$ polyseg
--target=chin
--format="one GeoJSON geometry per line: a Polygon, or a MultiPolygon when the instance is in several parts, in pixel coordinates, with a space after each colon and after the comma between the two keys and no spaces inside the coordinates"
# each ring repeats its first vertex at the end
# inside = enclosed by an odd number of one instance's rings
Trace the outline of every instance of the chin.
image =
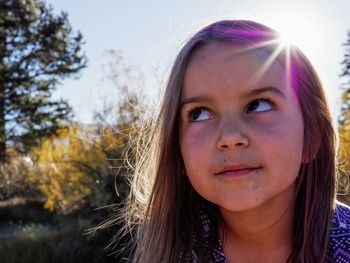
{"type": "Polygon", "coordinates": [[[247,200],[247,198],[244,199],[246,200],[237,199],[228,203],[224,204],[218,204],[220,210],[222,209],[231,212],[236,212],[234,213],[251,211],[253,210],[260,207],[262,204],[262,203],[259,199],[247,200]]]}

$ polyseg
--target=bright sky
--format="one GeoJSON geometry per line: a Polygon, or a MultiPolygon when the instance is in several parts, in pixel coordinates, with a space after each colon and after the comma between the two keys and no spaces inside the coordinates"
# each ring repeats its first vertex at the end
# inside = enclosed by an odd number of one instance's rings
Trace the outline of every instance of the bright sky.
{"type": "Polygon", "coordinates": [[[210,0],[174,1],[155,0],[141,1],[131,0],[127,1],[113,0],[94,1],[84,0],[47,0],[53,7],[56,12],[67,11],[74,30],[80,30],[86,41],[85,50],[89,60],[88,67],[83,71],[80,79],[64,80],[54,96],[66,98],[73,107],[77,120],[86,123],[92,122],[92,116],[94,109],[100,109],[104,99],[113,97],[113,91],[102,84],[101,80],[105,75],[101,66],[107,62],[103,52],[108,49],[115,49],[120,50],[127,61],[145,75],[148,94],[157,94],[161,81],[165,82],[165,77],[179,48],[190,35],[208,23],[223,19],[251,19],[263,23],[276,29],[290,38],[309,58],[315,67],[324,85],[333,117],[337,117],[339,108],[340,86],[346,80],[338,78],[342,68],[340,64],[344,56],[344,49],[342,45],[346,40],[347,32],[350,28],[350,0],[296,0],[292,1],[280,0],[267,0],[263,1],[249,0],[230,0],[214,1],[210,0]]]}

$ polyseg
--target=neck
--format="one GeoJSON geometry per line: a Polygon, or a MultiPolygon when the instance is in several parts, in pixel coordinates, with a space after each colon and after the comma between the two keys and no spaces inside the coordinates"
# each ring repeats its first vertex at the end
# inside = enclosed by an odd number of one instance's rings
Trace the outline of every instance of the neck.
{"type": "Polygon", "coordinates": [[[223,222],[223,228],[225,235],[221,236],[225,253],[228,259],[233,258],[237,260],[228,260],[235,262],[259,262],[254,260],[253,257],[260,258],[267,255],[272,259],[271,252],[279,255],[270,261],[273,262],[281,262],[275,258],[284,258],[284,263],[290,253],[292,248],[293,231],[294,211],[295,198],[285,198],[277,197],[257,208],[242,212],[234,212],[219,208],[223,222]],[[238,261],[240,250],[242,254],[250,255],[251,260],[244,260],[238,261]]]}

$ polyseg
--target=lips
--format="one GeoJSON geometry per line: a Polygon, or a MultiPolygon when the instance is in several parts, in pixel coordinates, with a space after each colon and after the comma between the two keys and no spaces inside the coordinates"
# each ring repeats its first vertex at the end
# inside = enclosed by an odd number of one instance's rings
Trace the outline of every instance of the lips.
{"type": "Polygon", "coordinates": [[[241,165],[237,165],[239,166],[229,166],[225,167],[220,171],[217,173],[215,173],[215,175],[230,176],[239,176],[246,175],[250,173],[255,171],[261,167],[256,167],[241,165]]]}

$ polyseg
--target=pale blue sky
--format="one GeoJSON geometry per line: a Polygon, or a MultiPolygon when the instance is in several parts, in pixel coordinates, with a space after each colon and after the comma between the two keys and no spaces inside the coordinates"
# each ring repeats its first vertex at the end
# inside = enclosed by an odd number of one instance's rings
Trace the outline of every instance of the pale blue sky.
{"type": "Polygon", "coordinates": [[[333,116],[336,117],[339,106],[339,88],[342,81],[339,77],[341,70],[340,62],[344,55],[344,48],[340,45],[346,41],[346,33],[350,28],[350,0],[296,0],[292,1],[274,0],[259,1],[255,0],[227,0],[219,1],[199,0],[187,1],[183,0],[173,1],[156,0],[138,1],[103,0],[99,1],[85,0],[46,0],[53,5],[55,11],[68,11],[70,22],[75,30],[80,29],[86,41],[85,50],[89,60],[88,66],[82,73],[82,77],[77,80],[64,80],[54,96],[68,99],[74,110],[77,120],[86,123],[91,122],[93,110],[100,108],[105,97],[113,98],[113,91],[101,83],[101,79],[104,75],[101,66],[105,63],[104,50],[109,49],[121,50],[126,60],[145,75],[147,90],[150,94],[157,94],[160,81],[165,81],[164,77],[172,62],[177,51],[189,36],[203,26],[215,20],[240,18],[241,19],[252,19],[266,24],[281,31],[299,31],[296,42],[311,60],[319,74],[324,85],[333,116]]]}

